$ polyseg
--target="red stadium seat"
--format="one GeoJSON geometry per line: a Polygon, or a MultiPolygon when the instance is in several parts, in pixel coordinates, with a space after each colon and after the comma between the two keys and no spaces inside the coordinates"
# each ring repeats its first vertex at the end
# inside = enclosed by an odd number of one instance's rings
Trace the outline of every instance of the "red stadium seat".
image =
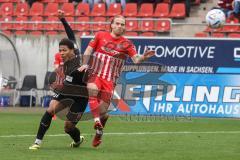
{"type": "Polygon", "coordinates": [[[63,2],[62,9],[64,12],[65,16],[74,16],[75,15],[74,10],[75,12],[73,3],[64,3],[63,2]]]}
{"type": "Polygon", "coordinates": [[[203,31],[206,32],[212,32],[210,33],[215,32],[222,32],[222,28],[212,28],[208,27],[203,31]]]}
{"type": "Polygon", "coordinates": [[[222,32],[237,32],[239,28],[239,26],[237,25],[227,25],[230,24],[238,24],[239,22],[240,21],[236,18],[232,19],[228,19],[226,20],[226,24],[224,26],[222,30],[222,32]]]}
{"type": "Polygon", "coordinates": [[[0,21],[3,21],[7,23],[0,23],[0,30],[11,30],[13,25],[11,24],[13,23],[8,23],[6,22],[12,21],[12,17],[10,16],[4,16],[6,17],[2,17],[1,16],[0,21]]]}
{"type": "Polygon", "coordinates": [[[46,16],[57,16],[58,14],[58,3],[48,3],[45,9],[44,14],[46,16]]]}
{"type": "Polygon", "coordinates": [[[184,3],[177,3],[173,4],[171,11],[169,15],[169,17],[174,18],[185,18],[186,17],[186,13],[185,8],[186,7],[184,3]]]}
{"type": "Polygon", "coordinates": [[[130,31],[129,32],[125,32],[125,36],[138,36],[138,32],[130,31]]]}
{"type": "Polygon", "coordinates": [[[197,32],[199,33],[195,33],[194,37],[208,37],[208,33],[204,32],[197,32]]]}
{"type": "Polygon", "coordinates": [[[15,31],[15,35],[26,35],[28,33],[26,31],[18,30],[19,31],[15,31]]]}
{"type": "Polygon", "coordinates": [[[152,20],[142,20],[140,24],[142,24],[140,26],[140,30],[143,31],[153,31],[154,29],[154,21],[152,20]]]}
{"type": "Polygon", "coordinates": [[[17,3],[15,13],[14,11],[15,16],[28,16],[29,12],[29,7],[27,3],[17,3]]]}
{"type": "Polygon", "coordinates": [[[230,38],[240,38],[240,33],[229,33],[228,36],[230,38]]]}
{"type": "Polygon", "coordinates": [[[56,0],[53,2],[60,3],[68,3],[70,1],[66,0],[56,0]]]}
{"type": "Polygon", "coordinates": [[[3,3],[12,2],[12,0],[0,0],[0,3],[3,3]]]}
{"type": "Polygon", "coordinates": [[[33,23],[28,24],[28,26],[29,30],[34,31],[40,31],[44,29],[43,25],[44,24],[40,22],[43,22],[43,17],[39,16],[35,16],[31,18],[31,20],[33,23]]]}
{"type": "Polygon", "coordinates": [[[225,36],[225,34],[223,33],[213,33],[212,32],[211,37],[220,38],[224,38],[225,36]]]}
{"type": "Polygon", "coordinates": [[[0,11],[0,15],[5,16],[12,16],[13,14],[13,4],[11,3],[3,3],[1,6],[0,11]]]}
{"type": "Polygon", "coordinates": [[[42,16],[44,11],[44,8],[43,3],[42,3],[37,2],[33,3],[32,7],[30,9],[29,15],[32,16],[42,16]]]}
{"type": "Polygon", "coordinates": [[[137,3],[127,3],[124,11],[123,12],[123,16],[130,17],[136,17],[137,15],[137,3]]]}
{"type": "Polygon", "coordinates": [[[90,24],[88,23],[90,20],[90,18],[88,17],[78,17],[77,20],[77,22],[83,22],[80,24],[75,24],[75,26],[74,30],[81,31],[90,31],[90,24]]]}
{"type": "Polygon", "coordinates": [[[156,7],[155,12],[154,11],[153,17],[159,17],[164,18],[165,16],[165,18],[169,16],[169,4],[167,3],[158,3],[156,7]]]}
{"type": "Polygon", "coordinates": [[[38,36],[43,35],[43,32],[41,31],[31,31],[29,32],[31,35],[38,36]]]}
{"type": "Polygon", "coordinates": [[[155,31],[160,32],[170,32],[171,28],[171,21],[169,20],[157,20],[156,23],[155,28],[156,26],[155,31]]]}
{"type": "Polygon", "coordinates": [[[55,22],[59,22],[59,21],[58,17],[54,16],[49,16],[51,17],[47,17],[46,21],[47,21],[49,22],[44,24],[44,28],[45,30],[49,30],[53,31],[58,29],[59,27],[58,28],[59,24],[55,22]]]}
{"type": "MultiPolygon", "coordinates": [[[[74,20],[74,17],[65,17],[65,18],[69,24],[72,29],[76,28],[75,27],[75,24],[73,24],[74,20]]],[[[62,31],[65,30],[63,25],[61,24],[58,25],[58,30],[62,31]]]]}
{"type": "Polygon", "coordinates": [[[153,17],[153,3],[142,3],[140,8],[137,16],[142,17],[153,17]]]}
{"type": "Polygon", "coordinates": [[[76,9],[75,17],[76,16],[89,16],[90,14],[90,7],[88,3],[79,3],[76,9]]]}
{"type": "Polygon", "coordinates": [[[138,31],[139,29],[138,25],[138,21],[136,20],[127,19],[126,22],[126,31],[138,31]]]}
{"type": "Polygon", "coordinates": [[[99,16],[97,17],[102,16],[106,16],[106,7],[104,3],[95,3],[91,12],[91,16],[99,16]]]}
{"type": "Polygon", "coordinates": [[[140,34],[140,36],[147,37],[153,37],[157,35],[153,32],[144,32],[140,34]]]}
{"type": "Polygon", "coordinates": [[[13,24],[13,30],[23,31],[24,30],[28,30],[28,24],[26,23],[28,20],[28,18],[26,17],[18,17],[14,20],[17,22],[13,24]]]}
{"type": "Polygon", "coordinates": [[[2,32],[7,35],[9,36],[12,35],[12,32],[8,30],[3,30],[2,32]]]}
{"type": "Polygon", "coordinates": [[[106,23],[105,25],[106,21],[106,18],[104,17],[97,17],[93,18],[94,25],[93,23],[92,27],[92,30],[95,31],[105,31],[106,29],[106,23]]]}
{"type": "Polygon", "coordinates": [[[121,4],[119,3],[111,3],[107,12],[107,16],[114,17],[112,16],[120,15],[122,12],[121,4]]]}
{"type": "Polygon", "coordinates": [[[54,3],[56,1],[54,0],[41,0],[41,2],[46,3],[54,3]]]}
{"type": "Polygon", "coordinates": [[[54,36],[58,35],[58,32],[56,31],[46,31],[45,33],[47,34],[45,35],[54,36]]]}

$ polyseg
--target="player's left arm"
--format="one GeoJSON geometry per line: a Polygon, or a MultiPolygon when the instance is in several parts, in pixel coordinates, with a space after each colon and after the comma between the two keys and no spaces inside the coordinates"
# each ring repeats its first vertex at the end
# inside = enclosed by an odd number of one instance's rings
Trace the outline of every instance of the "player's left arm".
{"type": "Polygon", "coordinates": [[[137,54],[131,57],[132,61],[136,64],[140,63],[155,55],[155,51],[149,50],[145,51],[142,55],[139,55],[137,54]]]}
{"type": "MultiPolygon", "coordinates": [[[[132,43],[129,48],[128,46],[128,54],[131,58],[134,63],[137,64],[142,62],[155,55],[155,51],[150,50],[146,50],[142,55],[137,54],[136,48],[132,43]]],[[[129,43],[131,43],[130,41],[129,43]]]]}
{"type": "Polygon", "coordinates": [[[76,39],[73,31],[71,27],[65,18],[64,13],[64,11],[60,10],[58,10],[58,16],[64,27],[66,33],[69,39],[72,40],[76,45],[76,39]]]}

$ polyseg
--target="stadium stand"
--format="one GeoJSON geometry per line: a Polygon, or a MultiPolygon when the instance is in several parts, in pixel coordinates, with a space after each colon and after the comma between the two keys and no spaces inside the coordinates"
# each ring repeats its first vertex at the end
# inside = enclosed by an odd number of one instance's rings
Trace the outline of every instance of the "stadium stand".
{"type": "Polygon", "coordinates": [[[135,3],[127,3],[126,6],[125,10],[123,12],[123,16],[130,17],[136,17],[137,15],[137,4],[135,3]]]}
{"type": "Polygon", "coordinates": [[[156,23],[155,27],[155,31],[160,32],[170,32],[171,28],[171,21],[166,19],[162,19],[164,20],[157,20],[156,23]]]}
{"type": "Polygon", "coordinates": [[[153,17],[160,18],[167,18],[169,15],[169,11],[170,13],[169,9],[170,7],[168,3],[158,3],[154,12],[153,17]]]}
{"type": "Polygon", "coordinates": [[[73,3],[63,3],[62,8],[63,12],[64,10],[65,16],[74,16],[75,14],[74,6],[73,3]]]}
{"type": "Polygon", "coordinates": [[[138,36],[138,32],[130,31],[128,32],[126,32],[125,35],[128,36],[138,36]]]}
{"type": "Polygon", "coordinates": [[[29,12],[29,7],[27,3],[17,3],[16,8],[14,14],[16,16],[20,16],[18,15],[23,16],[28,16],[29,12]]]}
{"type": "Polygon", "coordinates": [[[104,17],[94,17],[93,20],[95,22],[97,22],[91,26],[92,31],[105,31],[106,30],[106,26],[105,21],[106,23],[106,18],[104,17]]]}
{"type": "Polygon", "coordinates": [[[79,3],[76,9],[75,16],[89,16],[90,14],[90,8],[89,4],[85,3],[79,3]]]}
{"type": "Polygon", "coordinates": [[[117,16],[115,15],[120,15],[122,12],[121,4],[117,3],[114,3],[110,4],[110,5],[106,15],[110,17],[117,16]]]}
{"type": "Polygon", "coordinates": [[[44,11],[44,16],[57,16],[58,15],[58,11],[59,7],[58,3],[48,3],[45,10],[44,11]]]}
{"type": "MultiPolygon", "coordinates": [[[[127,3],[125,9],[122,8],[120,3],[112,3],[108,9],[107,9],[105,4],[102,3],[94,4],[92,11],[88,3],[79,3],[75,8],[72,3],[68,3],[68,0],[42,0],[34,3],[30,9],[26,3],[22,3],[12,0],[0,0],[0,17],[1,19],[0,30],[10,34],[14,31],[13,27],[19,16],[29,17],[21,23],[28,23],[27,27],[22,31],[27,31],[26,33],[37,35],[45,34],[50,35],[55,35],[62,32],[63,28],[59,26],[59,20],[56,18],[58,9],[64,10],[66,16],[71,18],[73,29],[76,33],[81,35],[82,33],[91,34],[99,30],[109,29],[109,25],[105,25],[107,21],[108,23],[114,15],[122,14],[128,18],[127,20],[126,27],[127,33],[133,33],[137,32],[137,35],[141,35],[146,32],[153,32],[156,36],[163,33],[169,34],[172,30],[172,22],[176,19],[184,20],[186,18],[185,7],[186,7],[184,3],[175,3],[171,6],[170,0],[164,0],[163,2],[155,4],[149,3],[142,3],[139,7],[137,3],[127,3]],[[7,19],[14,24],[9,23],[6,19],[7,19]]],[[[234,33],[238,30],[239,26],[227,26],[221,31],[216,32],[230,32],[234,33]]],[[[200,0],[196,0],[191,4],[200,5],[200,0]]],[[[206,29],[205,32],[215,32],[210,29],[206,29]]],[[[237,23],[237,21],[232,21],[229,23],[237,23]]]]}
{"type": "Polygon", "coordinates": [[[215,33],[215,32],[211,34],[211,37],[218,38],[224,38],[225,36],[225,34],[223,33],[215,33]]]}
{"type": "Polygon", "coordinates": [[[229,33],[228,36],[230,38],[240,38],[240,33],[229,33]]]}
{"type": "Polygon", "coordinates": [[[0,10],[0,14],[3,16],[13,16],[13,14],[14,8],[13,3],[3,3],[1,6],[0,10]]]}
{"type": "Polygon", "coordinates": [[[101,3],[96,3],[98,4],[94,4],[93,8],[90,15],[93,16],[106,16],[106,8],[105,4],[101,3]]]}
{"type": "Polygon", "coordinates": [[[72,28],[77,31],[85,32],[88,31],[86,32],[90,31],[90,24],[88,23],[90,20],[90,18],[88,17],[78,17],[77,20],[77,22],[82,22],[78,24],[75,24],[75,28],[72,28]]]}
{"type": "Polygon", "coordinates": [[[185,4],[181,3],[175,3],[175,5],[174,3],[170,12],[169,17],[174,18],[185,18],[186,17],[185,4]]]}
{"type": "Polygon", "coordinates": [[[139,17],[153,17],[153,4],[151,3],[145,3],[141,4],[141,6],[137,15],[139,17]]]}
{"type": "Polygon", "coordinates": [[[140,34],[140,36],[147,37],[152,37],[157,35],[153,32],[144,32],[140,34]]]}
{"type": "Polygon", "coordinates": [[[198,32],[197,34],[196,32],[194,36],[197,37],[208,37],[208,33],[204,32],[198,32]]]}
{"type": "Polygon", "coordinates": [[[152,20],[142,20],[140,24],[140,30],[145,32],[146,31],[153,31],[154,29],[154,21],[152,20]]]}
{"type": "Polygon", "coordinates": [[[131,19],[127,20],[126,21],[126,31],[139,31],[138,25],[138,21],[131,19]]]}

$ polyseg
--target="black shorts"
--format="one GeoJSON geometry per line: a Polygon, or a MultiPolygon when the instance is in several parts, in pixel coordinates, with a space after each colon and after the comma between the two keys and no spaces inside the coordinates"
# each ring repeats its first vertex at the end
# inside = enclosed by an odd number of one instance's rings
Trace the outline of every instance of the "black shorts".
{"type": "Polygon", "coordinates": [[[86,108],[88,103],[88,98],[84,97],[72,96],[66,96],[61,94],[55,93],[52,98],[53,100],[57,100],[58,101],[64,105],[68,105],[66,106],[70,108],[69,109],[68,113],[66,113],[66,119],[76,124],[80,120],[82,115],[86,108]]]}

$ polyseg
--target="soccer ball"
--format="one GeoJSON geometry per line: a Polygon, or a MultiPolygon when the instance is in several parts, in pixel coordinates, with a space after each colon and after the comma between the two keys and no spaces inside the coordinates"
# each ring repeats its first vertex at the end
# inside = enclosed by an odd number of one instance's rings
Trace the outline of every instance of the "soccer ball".
{"type": "Polygon", "coordinates": [[[211,28],[218,28],[222,27],[225,23],[226,19],[226,17],[223,11],[219,9],[212,9],[214,10],[210,10],[207,14],[206,17],[206,21],[207,25],[211,28]]]}

